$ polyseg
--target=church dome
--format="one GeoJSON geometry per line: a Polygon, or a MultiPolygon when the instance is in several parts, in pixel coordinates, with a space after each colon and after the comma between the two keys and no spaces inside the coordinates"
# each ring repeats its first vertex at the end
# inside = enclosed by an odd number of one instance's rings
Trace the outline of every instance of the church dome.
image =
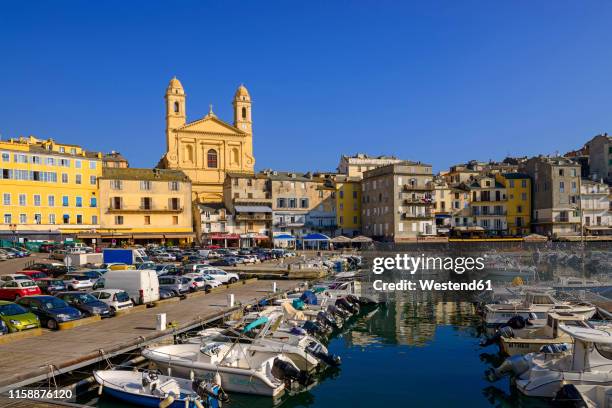
{"type": "Polygon", "coordinates": [[[235,99],[243,99],[250,100],[250,95],[247,89],[244,85],[241,84],[236,91],[235,95],[235,99]]]}

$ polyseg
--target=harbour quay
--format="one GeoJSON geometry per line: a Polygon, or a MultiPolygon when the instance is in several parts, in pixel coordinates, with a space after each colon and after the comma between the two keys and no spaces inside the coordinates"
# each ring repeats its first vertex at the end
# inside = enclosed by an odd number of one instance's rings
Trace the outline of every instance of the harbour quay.
{"type": "Polygon", "coordinates": [[[45,331],[42,335],[23,339],[2,345],[2,352],[0,356],[0,393],[19,387],[24,387],[123,354],[139,349],[147,345],[168,339],[177,334],[199,327],[241,311],[243,307],[274,296],[273,285],[276,284],[276,294],[285,293],[299,286],[301,282],[293,280],[266,281],[253,279],[243,284],[242,282],[206,293],[200,292],[175,302],[160,302],[154,307],[148,308],[111,319],[106,319],[87,325],[59,331],[45,331]],[[165,330],[156,330],[157,314],[165,314],[169,327],[165,330]],[[234,307],[230,307],[228,301],[229,295],[233,295],[234,307]]]}

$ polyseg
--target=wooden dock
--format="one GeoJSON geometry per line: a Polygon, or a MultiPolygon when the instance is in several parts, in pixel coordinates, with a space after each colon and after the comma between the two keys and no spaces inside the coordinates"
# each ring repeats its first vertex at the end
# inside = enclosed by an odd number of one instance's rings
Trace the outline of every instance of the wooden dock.
{"type": "MultiPolygon", "coordinates": [[[[48,332],[36,337],[27,338],[0,346],[0,394],[17,387],[22,387],[47,379],[51,376],[66,373],[118,355],[139,349],[149,344],[170,338],[175,334],[195,328],[241,310],[239,306],[232,308],[227,307],[227,294],[234,294],[236,304],[253,304],[272,295],[272,281],[255,281],[244,284],[238,283],[227,289],[216,290],[209,294],[199,293],[178,302],[169,302],[138,312],[107,319],[88,325],[62,331],[48,332]],[[160,313],[166,313],[168,323],[175,323],[176,327],[161,331],[156,331],[156,315],[160,313]]],[[[299,281],[279,280],[277,284],[277,292],[285,292],[298,286],[299,281]]]]}

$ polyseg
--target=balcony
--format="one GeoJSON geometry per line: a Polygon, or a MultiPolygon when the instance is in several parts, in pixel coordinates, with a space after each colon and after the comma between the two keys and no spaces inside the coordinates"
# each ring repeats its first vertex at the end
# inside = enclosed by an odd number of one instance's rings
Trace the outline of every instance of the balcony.
{"type": "Polygon", "coordinates": [[[408,198],[403,200],[403,205],[429,205],[433,206],[434,205],[433,200],[425,198],[408,198]]]}
{"type": "Polygon", "coordinates": [[[407,219],[405,220],[412,219],[410,220],[425,219],[429,219],[434,217],[434,214],[431,212],[426,212],[417,214],[402,213],[401,215],[401,219],[407,219]]]}
{"type": "Polygon", "coordinates": [[[272,214],[270,213],[240,213],[235,216],[236,221],[272,221],[272,214]]]}
{"type": "Polygon", "coordinates": [[[423,191],[433,191],[435,187],[431,186],[417,185],[412,185],[404,184],[402,190],[404,192],[423,191]]]}
{"type": "Polygon", "coordinates": [[[126,207],[108,207],[106,212],[111,214],[116,213],[131,213],[135,214],[140,213],[156,213],[160,214],[167,213],[179,213],[183,212],[183,207],[172,207],[152,206],[144,207],[146,206],[126,207]]]}
{"type": "Polygon", "coordinates": [[[291,221],[281,220],[283,221],[278,221],[273,225],[276,227],[282,227],[280,228],[286,227],[290,227],[288,228],[295,227],[302,227],[306,224],[305,223],[304,221],[291,221]]]}

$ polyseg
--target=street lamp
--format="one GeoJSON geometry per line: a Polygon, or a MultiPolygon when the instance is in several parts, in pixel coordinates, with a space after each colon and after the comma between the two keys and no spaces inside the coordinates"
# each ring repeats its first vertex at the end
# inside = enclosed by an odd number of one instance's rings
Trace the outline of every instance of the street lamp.
{"type": "Polygon", "coordinates": [[[13,240],[15,244],[17,241],[17,224],[10,223],[9,227],[13,234],[13,240]]]}

